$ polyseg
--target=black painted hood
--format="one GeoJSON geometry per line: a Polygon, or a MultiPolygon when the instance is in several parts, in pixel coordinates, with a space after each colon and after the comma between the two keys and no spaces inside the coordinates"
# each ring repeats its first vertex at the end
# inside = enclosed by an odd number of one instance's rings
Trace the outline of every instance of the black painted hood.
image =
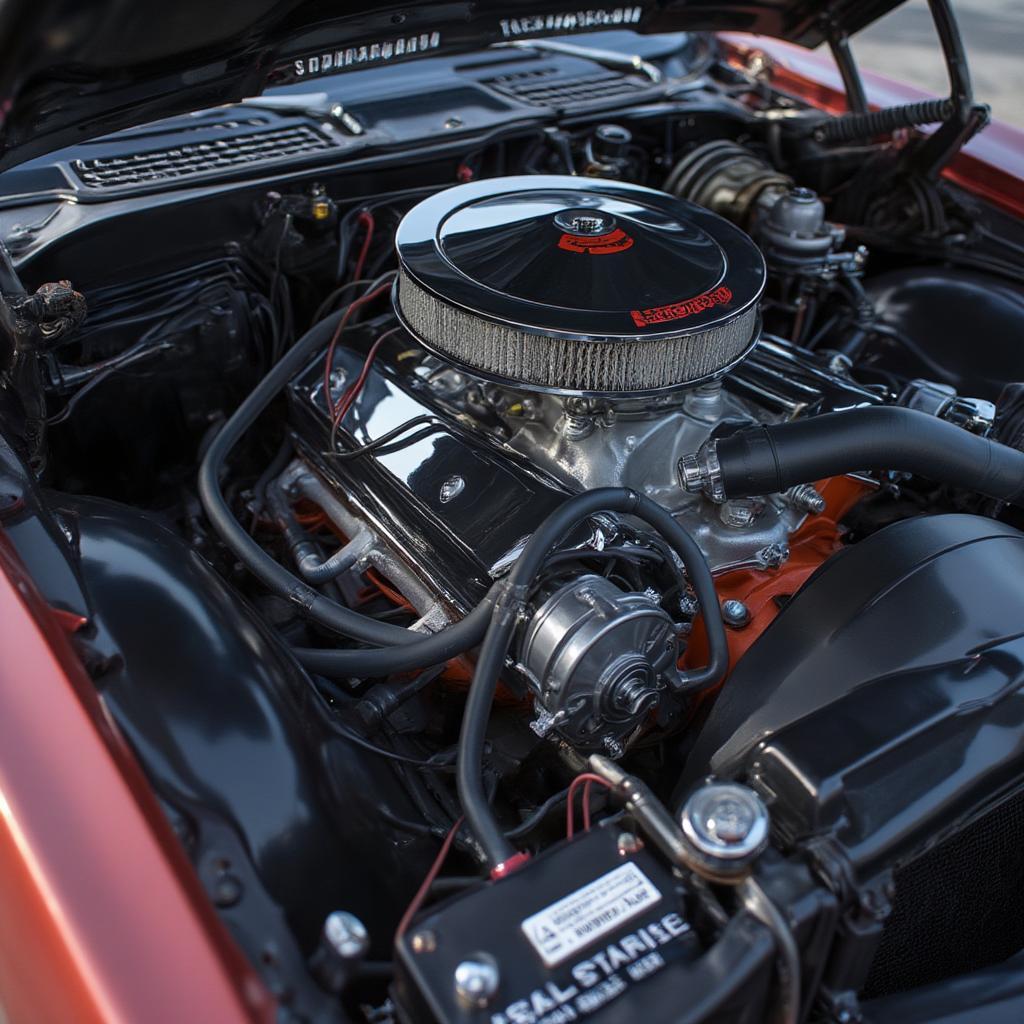
{"type": "Polygon", "coordinates": [[[730,30],[756,32],[814,47],[824,39],[826,10],[835,24],[852,33],[900,4],[903,0],[639,0],[633,3],[599,0],[576,4],[558,0],[415,0],[399,6],[362,0],[104,0],[6,0],[0,7],[0,169],[78,141],[130,126],[259,94],[266,86],[374,64],[397,63],[426,54],[479,49],[495,42],[624,27],[647,33],[683,30],[730,30]]]}

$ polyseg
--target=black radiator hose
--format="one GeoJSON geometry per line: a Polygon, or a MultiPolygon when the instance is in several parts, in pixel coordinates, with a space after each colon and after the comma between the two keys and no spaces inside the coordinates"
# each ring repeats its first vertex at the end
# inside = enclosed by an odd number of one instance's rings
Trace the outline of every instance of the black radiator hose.
{"type": "Polygon", "coordinates": [[[463,715],[457,766],[458,795],[468,824],[482,848],[494,875],[517,854],[489,806],[482,770],[486,730],[494,695],[510,642],[531,585],[552,549],[574,525],[599,512],[608,511],[632,515],[651,525],[680,556],[701,608],[708,644],[708,663],[701,668],[684,673],[682,680],[685,692],[706,688],[721,679],[728,666],[728,649],[720,608],[711,573],[703,553],[691,536],[661,505],[627,488],[600,488],[570,497],[544,520],[531,537],[496,597],[494,609],[478,658],[463,715]]]}
{"type": "Polygon", "coordinates": [[[786,423],[746,428],[707,443],[695,456],[685,457],[680,463],[680,474],[686,490],[703,491],[716,500],[780,493],[792,486],[860,470],[905,472],[979,493],[1015,505],[1024,504],[1024,453],[922,412],[898,407],[875,407],[832,413],[786,423]]]}

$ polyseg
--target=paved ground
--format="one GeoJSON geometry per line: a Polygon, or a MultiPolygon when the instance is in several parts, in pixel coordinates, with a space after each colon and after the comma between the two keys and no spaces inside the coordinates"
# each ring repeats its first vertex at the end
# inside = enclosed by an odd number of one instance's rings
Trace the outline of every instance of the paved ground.
{"type": "MultiPolygon", "coordinates": [[[[952,0],[968,52],[976,98],[992,105],[994,117],[1024,129],[1024,3],[1020,0],[952,0]]],[[[903,6],[854,38],[854,51],[861,65],[914,85],[944,94],[948,86],[926,0],[909,0],[903,6]]]]}

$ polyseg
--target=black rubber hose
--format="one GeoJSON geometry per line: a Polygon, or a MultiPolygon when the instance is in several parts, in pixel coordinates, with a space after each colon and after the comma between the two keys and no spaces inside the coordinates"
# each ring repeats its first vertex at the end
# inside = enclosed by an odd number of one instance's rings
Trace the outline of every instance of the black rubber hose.
{"type": "Polygon", "coordinates": [[[491,608],[486,602],[460,622],[435,634],[423,634],[361,615],[320,594],[274,560],[237,522],[220,488],[220,475],[228,455],[260,414],[316,351],[327,346],[343,312],[338,313],[319,323],[297,341],[236,410],[210,444],[200,466],[198,492],[209,521],[222,540],[269,590],[299,605],[305,615],[336,633],[385,648],[376,650],[298,652],[308,667],[325,675],[382,675],[431,666],[476,646],[484,635],[491,608]]]}
{"type": "Polygon", "coordinates": [[[228,456],[243,435],[294,375],[305,366],[311,355],[328,344],[342,314],[339,313],[317,324],[292,347],[260,382],[235,411],[212,441],[201,463],[198,484],[199,495],[208,519],[219,536],[245,566],[271,591],[298,605],[306,615],[331,630],[345,636],[380,645],[414,642],[422,635],[359,614],[322,595],[276,562],[246,531],[233,515],[220,487],[220,475],[228,456]]]}
{"type": "Polygon", "coordinates": [[[478,658],[464,713],[460,737],[457,776],[458,794],[468,823],[485,854],[493,872],[517,853],[490,810],[483,779],[482,766],[486,730],[493,698],[511,638],[531,585],[552,549],[574,525],[598,512],[609,511],[637,516],[658,531],[680,555],[703,612],[709,652],[708,665],[682,677],[685,691],[711,685],[725,673],[728,662],[727,642],[714,584],[704,555],[691,537],[663,507],[627,488],[604,488],[585,492],[567,500],[544,520],[530,539],[498,593],[494,609],[478,658]]]}
{"type": "Polygon", "coordinates": [[[955,112],[953,101],[948,98],[929,100],[862,113],[845,114],[830,118],[815,127],[812,134],[816,142],[848,142],[872,138],[879,135],[889,134],[895,130],[942,122],[951,118],[955,112]]]}
{"type": "Polygon", "coordinates": [[[306,648],[293,648],[293,654],[308,671],[330,678],[338,679],[375,677],[427,668],[441,664],[477,646],[483,638],[487,629],[493,605],[493,599],[490,594],[464,618],[451,626],[434,634],[425,634],[405,630],[413,641],[386,648],[337,650],[306,648]]]}
{"type": "Polygon", "coordinates": [[[967,431],[959,426],[916,410],[894,407],[876,407],[837,412],[786,423],[743,429],[716,442],[722,489],[729,499],[782,492],[792,486],[859,470],[900,471],[970,490],[1013,504],[1024,504],[1024,453],[967,431]]]}

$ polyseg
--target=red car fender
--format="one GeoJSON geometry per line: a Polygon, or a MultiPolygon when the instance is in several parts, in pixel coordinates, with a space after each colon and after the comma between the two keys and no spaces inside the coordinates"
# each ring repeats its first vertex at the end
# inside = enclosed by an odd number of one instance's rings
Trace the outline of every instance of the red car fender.
{"type": "Polygon", "coordinates": [[[0,1016],[13,1024],[208,1022],[272,1022],[273,1001],[216,916],[139,767],[70,646],[66,633],[26,576],[6,537],[0,536],[0,785],[0,1016]]]}

